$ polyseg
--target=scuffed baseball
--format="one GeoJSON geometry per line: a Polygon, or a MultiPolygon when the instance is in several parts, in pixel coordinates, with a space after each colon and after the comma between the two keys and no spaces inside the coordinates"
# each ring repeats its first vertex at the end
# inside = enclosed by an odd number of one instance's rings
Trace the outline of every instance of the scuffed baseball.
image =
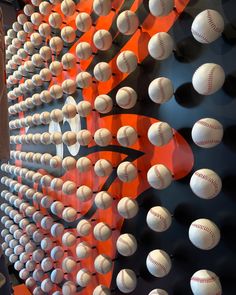
{"type": "Polygon", "coordinates": [[[112,72],[111,66],[108,63],[104,62],[99,62],[94,68],[93,72],[94,76],[98,81],[103,82],[107,81],[111,78],[112,72]]]}
{"type": "Polygon", "coordinates": [[[76,53],[77,57],[81,60],[86,60],[90,58],[92,54],[92,49],[91,45],[87,42],[80,42],[76,47],[76,53]]]}
{"type": "Polygon", "coordinates": [[[67,181],[63,183],[62,189],[63,193],[67,195],[70,195],[75,193],[77,189],[77,187],[75,183],[71,181],[67,181]]]}
{"type": "Polygon", "coordinates": [[[112,267],[112,261],[110,257],[104,254],[101,254],[97,256],[94,261],[94,267],[97,272],[101,274],[106,274],[111,271],[112,267]]]}
{"type": "Polygon", "coordinates": [[[62,140],[64,144],[68,146],[72,146],[72,145],[76,144],[77,140],[77,136],[76,132],[70,131],[68,131],[64,133],[62,137],[62,140]]]}
{"type": "Polygon", "coordinates": [[[88,269],[83,268],[79,270],[76,276],[76,281],[78,285],[82,287],[86,287],[90,282],[92,278],[92,275],[88,269]]]}
{"type": "Polygon", "coordinates": [[[78,87],[83,89],[85,88],[89,88],[91,86],[92,82],[92,75],[90,73],[83,71],[79,73],[76,77],[76,83],[78,87]]]}
{"type": "Polygon", "coordinates": [[[77,169],[81,172],[84,173],[82,172],[87,172],[91,170],[92,168],[92,162],[89,158],[85,157],[82,157],[78,159],[76,165],[77,169]]]}
{"type": "Polygon", "coordinates": [[[93,9],[96,14],[100,16],[104,16],[108,15],[111,10],[112,6],[111,0],[94,0],[93,3],[93,9]]]}
{"type": "Polygon", "coordinates": [[[82,236],[88,236],[90,233],[92,229],[92,225],[91,224],[88,220],[82,219],[82,221],[81,219],[77,225],[77,228],[76,228],[79,235],[82,236]]]}
{"type": "Polygon", "coordinates": [[[93,290],[93,294],[91,295],[111,295],[110,289],[103,285],[99,285],[93,290]]]}
{"type": "Polygon", "coordinates": [[[85,185],[80,186],[77,190],[76,195],[76,197],[82,202],[86,202],[92,199],[93,195],[93,190],[89,187],[85,185]]]}
{"type": "Polygon", "coordinates": [[[88,243],[86,242],[82,242],[78,244],[76,248],[76,254],[79,259],[84,259],[89,257],[92,251],[92,249],[88,243]]]}
{"type": "Polygon", "coordinates": [[[97,161],[94,166],[94,171],[96,175],[100,177],[104,177],[108,176],[112,173],[113,169],[113,167],[109,160],[103,159],[101,159],[97,161]]]}

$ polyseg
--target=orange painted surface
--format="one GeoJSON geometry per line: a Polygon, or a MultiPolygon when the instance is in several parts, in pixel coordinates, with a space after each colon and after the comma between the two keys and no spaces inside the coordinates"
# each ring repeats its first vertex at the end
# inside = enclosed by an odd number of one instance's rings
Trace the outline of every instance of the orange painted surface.
{"type": "Polygon", "coordinates": [[[32,294],[24,284],[16,286],[12,289],[14,289],[14,295],[30,295],[32,294]]]}

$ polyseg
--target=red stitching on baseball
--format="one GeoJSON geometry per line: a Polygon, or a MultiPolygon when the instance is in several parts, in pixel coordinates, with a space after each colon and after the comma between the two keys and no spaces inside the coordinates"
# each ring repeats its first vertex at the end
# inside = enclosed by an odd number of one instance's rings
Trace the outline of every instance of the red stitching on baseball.
{"type": "Polygon", "coordinates": [[[124,172],[125,172],[123,176],[124,176],[127,182],[128,182],[129,179],[128,170],[129,163],[127,163],[124,168],[124,172]]]}
{"type": "Polygon", "coordinates": [[[207,121],[200,120],[196,123],[202,125],[209,128],[217,130],[222,130],[222,126],[218,126],[214,125],[211,124],[206,122],[207,121]]]}
{"type": "Polygon", "coordinates": [[[130,255],[132,252],[132,248],[130,244],[125,240],[121,237],[120,236],[119,241],[120,241],[126,245],[128,245],[126,246],[130,249],[129,250],[130,255]]]}
{"type": "Polygon", "coordinates": [[[102,32],[100,29],[99,34],[100,40],[102,44],[100,45],[102,45],[102,49],[104,49],[105,43],[105,41],[102,34],[102,32]]]}
{"type": "Polygon", "coordinates": [[[158,130],[160,137],[161,141],[161,145],[163,145],[165,143],[164,139],[164,135],[162,131],[162,127],[164,123],[162,121],[159,125],[158,123],[158,130]]]}
{"type": "Polygon", "coordinates": [[[209,227],[199,224],[194,223],[190,226],[195,227],[204,231],[205,231],[210,234],[212,238],[212,242],[210,246],[207,248],[211,248],[215,243],[215,235],[213,231],[209,228],[209,227]]]}
{"type": "Polygon", "coordinates": [[[160,189],[164,187],[165,183],[163,178],[159,170],[157,164],[155,167],[154,165],[154,170],[155,174],[160,181],[161,183],[160,189]]]}
{"type": "Polygon", "coordinates": [[[101,63],[100,65],[99,63],[97,67],[100,75],[101,80],[100,78],[99,80],[104,81],[104,77],[105,78],[101,67],[101,63]]]}
{"type": "Polygon", "coordinates": [[[126,92],[128,95],[128,102],[127,102],[124,104],[119,103],[119,105],[125,107],[129,106],[132,101],[132,94],[130,90],[131,89],[123,88],[122,91],[126,92]]]}
{"type": "Polygon", "coordinates": [[[221,33],[222,31],[221,29],[217,27],[213,20],[211,15],[210,10],[207,10],[207,13],[208,23],[212,29],[214,31],[218,33],[221,33]]]}
{"type": "Polygon", "coordinates": [[[79,16],[79,21],[82,28],[82,31],[86,30],[85,29],[85,25],[82,18],[81,14],[77,15],[79,16]]]}
{"type": "Polygon", "coordinates": [[[164,265],[162,265],[162,264],[158,262],[150,256],[152,255],[150,254],[149,253],[149,258],[152,263],[158,268],[161,268],[164,273],[165,274],[169,273],[168,272],[164,265]]]}
{"type": "Polygon", "coordinates": [[[203,40],[207,43],[211,43],[210,42],[207,38],[207,37],[202,34],[198,32],[192,28],[192,32],[194,36],[195,35],[202,39],[203,40]]]}
{"type": "Polygon", "coordinates": [[[214,190],[214,195],[218,193],[219,189],[217,182],[213,179],[214,178],[208,177],[208,176],[198,172],[195,172],[195,175],[209,182],[213,185],[215,192],[214,190]]]}
{"type": "Polygon", "coordinates": [[[164,43],[162,39],[160,32],[157,36],[157,38],[159,41],[160,47],[162,51],[160,55],[156,57],[159,58],[163,58],[163,57],[165,54],[165,48],[164,43]]]}
{"type": "Polygon", "coordinates": [[[151,208],[150,212],[157,218],[159,218],[162,222],[164,226],[164,230],[165,229],[167,228],[167,224],[165,218],[160,214],[155,212],[153,208],[151,208]]]}
{"type": "Polygon", "coordinates": [[[129,146],[130,145],[128,136],[127,131],[129,127],[127,127],[129,126],[125,127],[123,131],[124,131],[124,136],[125,134],[124,141],[125,141],[127,146],[129,146]]]}
{"type": "Polygon", "coordinates": [[[131,28],[131,23],[129,17],[128,13],[129,15],[129,11],[125,11],[125,16],[127,23],[127,30],[123,32],[125,34],[129,32],[131,28]]]}
{"type": "Polygon", "coordinates": [[[130,72],[131,71],[130,66],[127,59],[125,55],[126,52],[123,52],[122,54],[123,60],[126,66],[127,70],[127,72],[130,72]]]}
{"type": "Polygon", "coordinates": [[[209,94],[212,89],[213,83],[213,75],[216,68],[216,66],[214,66],[210,71],[209,75],[208,76],[208,85],[207,92],[205,93],[206,95],[209,94]]]}
{"type": "Polygon", "coordinates": [[[158,85],[157,86],[159,87],[161,94],[161,98],[160,103],[162,103],[165,99],[165,95],[164,88],[162,84],[162,83],[164,79],[165,78],[159,78],[157,81],[158,85]]]}
{"type": "Polygon", "coordinates": [[[195,281],[201,283],[209,283],[217,281],[217,277],[205,278],[193,277],[192,276],[191,281],[195,281]]]}

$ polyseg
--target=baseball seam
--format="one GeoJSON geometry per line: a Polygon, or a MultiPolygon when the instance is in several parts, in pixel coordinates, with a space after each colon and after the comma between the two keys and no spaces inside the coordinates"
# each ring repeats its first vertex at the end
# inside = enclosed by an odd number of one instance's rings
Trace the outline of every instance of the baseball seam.
{"type": "Polygon", "coordinates": [[[161,145],[164,145],[165,144],[164,135],[162,131],[163,122],[162,121],[159,125],[158,123],[158,131],[161,141],[161,145]]]}
{"type": "Polygon", "coordinates": [[[165,182],[164,179],[161,174],[158,168],[158,166],[154,166],[154,172],[156,176],[160,181],[160,185],[159,189],[163,188],[165,186],[165,182]]]}
{"type": "Polygon", "coordinates": [[[150,262],[151,262],[158,268],[156,269],[161,268],[161,269],[165,275],[166,273],[167,275],[167,271],[168,272],[164,265],[158,262],[154,259],[152,258],[151,254],[149,254],[149,258],[150,262]]]}
{"type": "Polygon", "coordinates": [[[208,123],[205,121],[201,120],[196,123],[212,129],[218,130],[222,130],[222,127],[221,126],[213,125],[209,123],[208,123]]]}
{"type": "Polygon", "coordinates": [[[204,94],[207,95],[211,92],[209,91],[212,91],[213,83],[213,79],[214,71],[216,70],[216,66],[214,66],[210,71],[209,75],[208,76],[207,92],[204,94]]]}
{"type": "Polygon", "coordinates": [[[217,182],[212,178],[208,176],[198,172],[195,172],[195,175],[209,182],[209,183],[213,185],[214,189],[214,194],[211,194],[211,196],[213,196],[217,194],[219,190],[219,188],[217,182]]]}
{"type": "Polygon", "coordinates": [[[210,249],[215,243],[215,238],[216,238],[214,233],[209,227],[199,224],[194,223],[193,225],[192,223],[192,227],[194,227],[201,230],[205,231],[210,234],[212,239],[211,244],[206,248],[210,249]]]}
{"type": "Polygon", "coordinates": [[[130,105],[132,101],[132,94],[130,90],[126,88],[124,90],[124,88],[121,90],[128,94],[128,101],[125,103],[124,104],[120,103],[118,104],[122,107],[126,107],[130,106],[130,105]]]}
{"type": "Polygon", "coordinates": [[[207,10],[207,15],[208,23],[213,31],[214,31],[220,34],[221,33],[221,29],[217,27],[213,20],[213,19],[211,15],[210,10],[207,10]]]}
{"type": "Polygon", "coordinates": [[[119,238],[119,242],[120,242],[126,245],[129,251],[130,256],[132,252],[132,247],[131,246],[126,240],[121,237],[119,238]]]}
{"type": "Polygon", "coordinates": [[[157,82],[158,82],[157,85],[157,86],[159,89],[161,94],[160,103],[163,103],[165,100],[165,93],[164,88],[162,83],[164,79],[163,78],[159,78],[157,82]]]}
{"type": "Polygon", "coordinates": [[[195,281],[201,283],[205,284],[203,283],[209,283],[217,281],[217,278],[216,277],[206,278],[193,277],[192,276],[191,281],[195,281]]]}
{"type": "Polygon", "coordinates": [[[127,132],[127,131],[129,127],[125,127],[123,131],[125,136],[124,138],[123,136],[123,138],[127,147],[128,146],[130,145],[129,138],[127,132]]]}
{"type": "Polygon", "coordinates": [[[125,54],[127,52],[123,52],[122,55],[123,60],[127,70],[124,72],[130,73],[131,69],[128,61],[125,54]]]}
{"type": "Polygon", "coordinates": [[[156,57],[159,58],[163,58],[165,54],[165,46],[160,33],[157,35],[157,39],[158,39],[161,51],[160,55],[156,57]]]}
{"type": "Polygon", "coordinates": [[[101,43],[99,47],[99,49],[104,49],[105,45],[105,41],[103,37],[102,31],[100,29],[99,34],[99,36],[101,43]]]}
{"type": "Polygon", "coordinates": [[[164,226],[163,230],[164,229],[167,229],[167,224],[165,219],[161,214],[154,211],[154,209],[151,209],[150,212],[158,219],[160,219],[164,226]]]}
{"type": "Polygon", "coordinates": [[[211,43],[210,42],[205,35],[204,35],[197,31],[192,28],[192,34],[195,35],[203,40],[207,43],[211,43]]]}
{"type": "Polygon", "coordinates": [[[125,281],[124,275],[124,271],[121,271],[121,281],[123,285],[128,292],[129,289],[129,285],[128,287],[125,281]]]}
{"type": "Polygon", "coordinates": [[[127,11],[125,12],[125,16],[127,27],[127,29],[123,31],[124,34],[128,34],[126,33],[130,32],[131,28],[131,23],[129,13],[129,11],[127,11]]]}

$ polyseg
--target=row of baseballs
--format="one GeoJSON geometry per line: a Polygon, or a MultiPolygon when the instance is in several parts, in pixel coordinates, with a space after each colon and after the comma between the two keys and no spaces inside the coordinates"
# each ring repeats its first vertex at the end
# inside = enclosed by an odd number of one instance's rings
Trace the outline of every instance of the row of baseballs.
{"type": "MultiPolygon", "coordinates": [[[[85,129],[81,130],[78,132],[68,131],[63,134],[60,132],[55,132],[51,133],[47,132],[41,133],[18,135],[10,137],[10,142],[17,144],[46,144],[44,145],[53,144],[57,145],[63,143],[70,146],[77,142],[82,146],[87,146],[94,140],[97,145],[102,146],[110,145],[114,139],[114,137],[108,129],[102,128],[96,131],[93,137],[89,130],[85,129]]],[[[44,112],[40,114],[37,113],[32,116],[27,116],[26,118],[18,119],[10,122],[9,124],[12,129],[48,124],[52,121],[60,123],[65,119],[72,119],[83,110],[83,115],[88,115],[89,107],[91,111],[91,104],[82,102],[77,105],[72,104],[68,104],[64,106],[62,110],[58,109],[54,109],[51,113],[47,112],[44,112]],[[88,106],[87,110],[84,108],[88,106]]],[[[212,148],[221,143],[223,136],[223,127],[220,122],[212,118],[202,118],[196,122],[193,126],[191,134],[194,143],[200,147],[205,148],[212,148]]],[[[155,122],[148,128],[147,136],[151,144],[155,146],[163,146],[167,144],[172,140],[174,135],[171,126],[165,122],[155,122]]],[[[123,126],[117,130],[116,139],[121,146],[128,147],[135,144],[140,136],[135,128],[131,126],[123,126]]]]}

